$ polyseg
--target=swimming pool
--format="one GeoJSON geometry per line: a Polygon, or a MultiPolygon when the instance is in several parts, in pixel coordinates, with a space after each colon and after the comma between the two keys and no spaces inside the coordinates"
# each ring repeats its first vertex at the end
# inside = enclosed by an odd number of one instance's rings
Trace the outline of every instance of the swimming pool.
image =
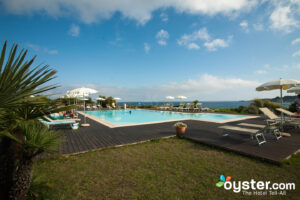
{"type": "Polygon", "coordinates": [[[125,126],[129,126],[155,123],[171,121],[186,120],[188,119],[195,120],[207,121],[219,123],[225,123],[225,122],[241,120],[251,118],[255,118],[252,116],[248,116],[228,114],[201,113],[184,113],[165,111],[158,111],[148,110],[134,109],[132,110],[113,110],[91,111],[86,111],[87,117],[88,117],[103,124],[112,128],[116,127],[125,126]]]}

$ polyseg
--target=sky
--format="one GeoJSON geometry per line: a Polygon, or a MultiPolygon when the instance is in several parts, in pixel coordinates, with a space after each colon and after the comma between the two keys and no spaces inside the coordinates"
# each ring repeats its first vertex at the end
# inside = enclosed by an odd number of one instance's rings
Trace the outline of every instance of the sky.
{"type": "Polygon", "coordinates": [[[279,91],[263,92],[256,92],[255,88],[265,82],[281,78],[288,79],[300,79],[300,0],[188,0],[128,0],[124,1],[118,0],[0,0],[0,46],[7,40],[10,47],[14,42],[21,48],[29,49],[28,58],[38,55],[34,65],[45,64],[58,71],[57,76],[54,82],[61,86],[51,93],[58,95],[63,95],[69,90],[84,86],[99,90],[101,95],[119,97],[124,101],[162,101],[167,96],[175,96],[184,95],[190,100],[210,101],[239,100],[249,100],[256,98],[275,97],[279,95],[279,91]]]}

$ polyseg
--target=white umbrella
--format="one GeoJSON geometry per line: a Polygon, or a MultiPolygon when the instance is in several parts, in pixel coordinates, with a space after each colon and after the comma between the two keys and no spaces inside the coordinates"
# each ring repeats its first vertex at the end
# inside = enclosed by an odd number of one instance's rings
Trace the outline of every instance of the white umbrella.
{"type": "MultiPolygon", "coordinates": [[[[65,97],[63,98],[74,98],[74,104],[76,104],[76,101],[78,97],[82,97],[84,95],[77,94],[77,92],[76,92],[66,91],[68,92],[64,95],[65,97]]],[[[70,100],[69,101],[70,103],[70,100]]]]}
{"type": "Polygon", "coordinates": [[[98,91],[90,88],[80,87],[82,88],[79,88],[69,91],[68,94],[73,96],[75,97],[79,97],[90,96],[88,95],[93,94],[98,93],[98,91]]]}
{"type": "Polygon", "coordinates": [[[90,88],[80,87],[82,88],[79,88],[69,91],[68,94],[71,95],[75,97],[82,97],[82,99],[84,102],[84,124],[81,124],[81,126],[88,126],[90,125],[86,123],[85,106],[85,101],[89,99],[84,98],[86,97],[84,96],[89,96],[87,95],[98,93],[98,91],[90,88]]]}
{"type": "Polygon", "coordinates": [[[294,87],[288,90],[287,89],[287,93],[293,93],[300,94],[300,87],[294,87]]]}
{"type": "Polygon", "coordinates": [[[178,96],[175,98],[180,99],[187,99],[187,97],[185,96],[178,96]]]}
{"type": "Polygon", "coordinates": [[[283,79],[280,78],[280,80],[271,81],[263,84],[256,88],[256,91],[267,91],[276,89],[280,89],[280,90],[281,106],[283,102],[282,97],[282,90],[286,90],[291,88],[294,87],[300,86],[300,81],[295,80],[291,80],[283,79]]]}
{"type": "Polygon", "coordinates": [[[121,100],[121,98],[117,97],[112,98],[115,100],[121,100]]]}
{"type": "MultiPolygon", "coordinates": [[[[280,93],[281,105],[281,107],[283,103],[282,94],[282,90],[286,90],[291,88],[294,87],[300,86],[300,81],[294,80],[289,80],[280,78],[280,80],[271,81],[263,84],[256,88],[256,91],[267,91],[276,89],[280,89],[280,93]]],[[[281,113],[281,128],[282,130],[283,118],[283,113],[281,113]]]]}
{"type": "Polygon", "coordinates": [[[171,100],[176,99],[172,96],[167,96],[164,98],[171,100]]]}

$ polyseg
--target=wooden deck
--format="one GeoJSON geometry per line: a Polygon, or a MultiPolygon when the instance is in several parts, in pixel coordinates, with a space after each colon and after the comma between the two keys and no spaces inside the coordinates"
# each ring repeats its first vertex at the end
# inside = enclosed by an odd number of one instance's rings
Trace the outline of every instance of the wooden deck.
{"type": "MultiPolygon", "coordinates": [[[[222,136],[223,130],[217,127],[224,125],[234,125],[238,126],[239,123],[247,123],[264,124],[263,118],[257,118],[221,124],[191,120],[184,121],[188,126],[186,134],[186,138],[202,144],[213,146],[235,152],[245,155],[267,160],[273,162],[278,163],[285,159],[300,149],[300,129],[291,130],[292,137],[284,137],[277,141],[273,135],[266,135],[267,143],[260,146],[257,145],[255,140],[250,140],[248,136],[232,134],[226,137],[222,136]]],[[[87,117],[87,121],[90,125],[90,127],[81,127],[77,130],[71,130],[70,128],[60,129],[66,137],[65,141],[62,145],[61,150],[61,154],[75,154],[98,149],[141,142],[157,138],[170,137],[175,136],[175,132],[172,126],[174,122],[135,126],[115,128],[110,128],[92,120],[87,117]]]]}

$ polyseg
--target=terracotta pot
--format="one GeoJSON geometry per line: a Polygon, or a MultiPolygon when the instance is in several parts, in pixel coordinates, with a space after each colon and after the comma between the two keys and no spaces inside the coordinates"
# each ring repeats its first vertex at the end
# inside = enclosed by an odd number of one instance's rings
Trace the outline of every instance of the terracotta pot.
{"type": "Polygon", "coordinates": [[[182,137],[184,136],[186,129],[186,127],[176,127],[176,132],[177,136],[182,137]]]}

